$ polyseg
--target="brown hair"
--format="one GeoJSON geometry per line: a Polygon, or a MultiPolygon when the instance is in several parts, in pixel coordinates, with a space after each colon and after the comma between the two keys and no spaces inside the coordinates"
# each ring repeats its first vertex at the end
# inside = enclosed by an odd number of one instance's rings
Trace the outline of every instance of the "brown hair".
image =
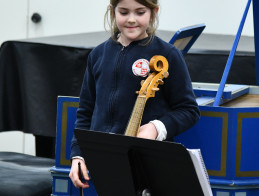
{"type": "MultiPolygon", "coordinates": [[[[149,38],[147,45],[153,38],[153,37],[155,34],[158,24],[158,19],[156,11],[156,8],[158,8],[158,0],[134,0],[137,2],[145,6],[150,9],[151,9],[151,17],[149,26],[147,30],[147,34],[149,35],[150,39],[149,38]]],[[[110,0],[110,4],[107,8],[107,10],[105,14],[105,27],[107,22],[110,28],[112,38],[115,40],[117,40],[117,38],[115,36],[116,33],[120,33],[118,28],[116,24],[115,17],[115,9],[118,4],[121,1],[119,0],[110,0]]]]}

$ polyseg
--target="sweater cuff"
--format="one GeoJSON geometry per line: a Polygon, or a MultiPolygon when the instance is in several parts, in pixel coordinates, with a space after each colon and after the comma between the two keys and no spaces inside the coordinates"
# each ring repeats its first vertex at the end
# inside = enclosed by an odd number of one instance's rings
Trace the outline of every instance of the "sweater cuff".
{"type": "Polygon", "coordinates": [[[156,140],[161,141],[165,140],[167,136],[167,131],[165,125],[159,120],[154,120],[149,122],[151,123],[155,126],[158,133],[158,135],[156,139],[156,140]]]}
{"type": "Polygon", "coordinates": [[[75,156],[71,158],[73,159],[71,160],[76,159],[80,159],[84,161],[85,162],[84,158],[80,156],[75,156]]]}

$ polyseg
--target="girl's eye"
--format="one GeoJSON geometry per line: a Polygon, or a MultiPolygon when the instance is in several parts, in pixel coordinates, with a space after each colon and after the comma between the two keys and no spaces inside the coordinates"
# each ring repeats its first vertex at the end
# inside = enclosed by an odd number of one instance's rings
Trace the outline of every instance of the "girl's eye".
{"type": "Polygon", "coordinates": [[[121,15],[127,15],[129,13],[125,12],[120,12],[121,15]]]}
{"type": "Polygon", "coordinates": [[[136,14],[140,15],[144,15],[146,13],[144,12],[139,12],[136,14]]]}

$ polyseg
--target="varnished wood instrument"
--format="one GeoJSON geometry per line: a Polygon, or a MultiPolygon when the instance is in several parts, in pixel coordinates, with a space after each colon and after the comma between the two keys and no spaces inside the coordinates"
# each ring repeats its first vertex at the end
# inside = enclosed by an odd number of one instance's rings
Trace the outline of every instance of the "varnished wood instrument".
{"type": "Polygon", "coordinates": [[[146,102],[150,97],[155,97],[155,92],[159,90],[158,85],[162,85],[164,83],[163,78],[167,78],[169,76],[168,69],[168,62],[166,58],[162,56],[156,55],[151,58],[149,65],[150,69],[154,72],[153,73],[149,75],[147,79],[143,82],[141,89],[137,92],[138,96],[134,107],[127,127],[125,133],[126,136],[137,136],[138,132],[141,122],[146,102]]]}

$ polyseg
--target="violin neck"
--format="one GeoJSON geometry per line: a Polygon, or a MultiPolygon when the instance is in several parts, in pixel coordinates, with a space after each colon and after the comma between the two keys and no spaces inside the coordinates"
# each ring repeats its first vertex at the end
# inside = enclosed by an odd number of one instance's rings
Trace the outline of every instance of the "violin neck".
{"type": "Polygon", "coordinates": [[[134,108],[132,113],[127,127],[125,133],[126,136],[132,136],[136,137],[140,126],[144,110],[147,99],[145,96],[141,96],[139,95],[136,100],[134,108]]]}

